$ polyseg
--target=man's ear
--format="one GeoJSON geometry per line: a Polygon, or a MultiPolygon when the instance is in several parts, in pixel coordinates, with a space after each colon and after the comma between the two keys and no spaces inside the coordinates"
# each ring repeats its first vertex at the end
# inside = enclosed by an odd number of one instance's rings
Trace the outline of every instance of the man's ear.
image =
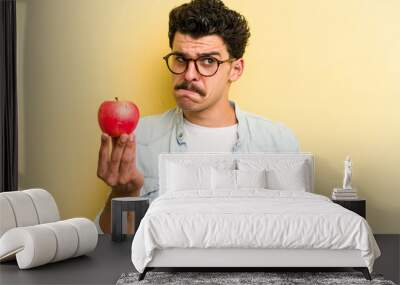
{"type": "Polygon", "coordinates": [[[233,82],[239,79],[241,76],[243,72],[244,68],[244,59],[242,58],[235,60],[232,64],[230,72],[229,81],[229,82],[233,82]]]}

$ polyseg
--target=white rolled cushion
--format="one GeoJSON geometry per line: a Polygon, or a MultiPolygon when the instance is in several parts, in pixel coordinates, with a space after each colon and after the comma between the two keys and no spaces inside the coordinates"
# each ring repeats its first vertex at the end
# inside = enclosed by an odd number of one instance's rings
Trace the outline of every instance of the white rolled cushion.
{"type": "Polygon", "coordinates": [[[26,269],[42,265],[47,263],[54,262],[88,253],[96,247],[98,239],[97,230],[93,222],[85,218],[76,218],[63,221],[26,227],[19,227],[8,230],[0,239],[0,261],[8,260],[16,256],[17,262],[20,269],[26,269]]]}
{"type": "Polygon", "coordinates": [[[98,234],[97,229],[95,225],[91,220],[84,218],[75,218],[69,219],[64,221],[74,226],[77,231],[78,235],[78,247],[74,255],[74,257],[85,254],[95,249],[98,241],[98,234]]]}
{"type": "Polygon", "coordinates": [[[26,269],[42,265],[50,262],[53,258],[56,252],[57,245],[56,238],[52,230],[42,225],[37,225],[33,226],[12,228],[4,234],[0,239],[0,260],[7,260],[11,257],[16,254],[17,263],[20,269],[26,269]]]}
{"type": "Polygon", "coordinates": [[[40,224],[54,222],[60,220],[60,217],[57,205],[54,199],[51,194],[47,191],[39,188],[31,189],[21,191],[29,195],[34,203],[40,224]]]}
{"type": "Polygon", "coordinates": [[[215,190],[232,190],[230,191],[236,190],[236,170],[228,169],[220,169],[212,168],[211,174],[212,180],[212,189],[215,190]]]}
{"type": "Polygon", "coordinates": [[[293,164],[291,168],[281,168],[269,169],[267,172],[268,189],[279,190],[304,191],[308,188],[307,174],[306,176],[307,171],[306,167],[308,166],[304,163],[293,164]]]}
{"type": "Polygon", "coordinates": [[[13,210],[8,199],[0,195],[0,237],[7,231],[12,228],[14,228],[18,225],[16,225],[16,221],[13,210]]]}
{"type": "Polygon", "coordinates": [[[238,189],[243,188],[266,188],[268,187],[267,182],[267,173],[266,169],[261,169],[263,170],[238,170],[236,171],[237,179],[237,187],[238,189]]]}
{"type": "Polygon", "coordinates": [[[168,174],[167,187],[168,191],[181,191],[193,189],[211,189],[211,167],[203,166],[192,166],[183,165],[172,162],[168,164],[168,174]]]}
{"type": "Polygon", "coordinates": [[[10,203],[12,209],[15,216],[16,224],[17,227],[21,227],[35,225],[39,223],[39,221],[35,206],[30,196],[22,191],[12,191],[8,192],[4,192],[0,194],[7,199],[10,203]]]}
{"type": "Polygon", "coordinates": [[[51,262],[55,262],[69,258],[74,256],[78,248],[78,241],[79,243],[78,233],[73,225],[67,222],[63,221],[59,221],[57,222],[43,224],[44,227],[47,227],[52,230],[56,237],[57,245],[56,252],[51,262]]]}

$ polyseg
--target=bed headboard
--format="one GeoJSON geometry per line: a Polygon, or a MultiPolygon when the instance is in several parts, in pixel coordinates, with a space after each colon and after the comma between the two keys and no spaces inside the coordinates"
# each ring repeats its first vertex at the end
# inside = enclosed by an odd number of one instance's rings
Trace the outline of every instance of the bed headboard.
{"type": "Polygon", "coordinates": [[[159,161],[158,165],[159,169],[159,190],[160,195],[166,192],[166,187],[169,178],[167,174],[168,164],[172,162],[177,164],[194,167],[206,165],[221,169],[241,169],[245,168],[250,169],[260,167],[272,168],[277,167],[291,167],[300,164],[304,165],[305,178],[307,182],[307,186],[305,190],[308,192],[314,192],[314,161],[312,153],[271,153],[265,152],[243,153],[217,152],[204,152],[198,153],[194,152],[184,153],[178,152],[180,153],[163,153],[159,154],[159,161]]]}

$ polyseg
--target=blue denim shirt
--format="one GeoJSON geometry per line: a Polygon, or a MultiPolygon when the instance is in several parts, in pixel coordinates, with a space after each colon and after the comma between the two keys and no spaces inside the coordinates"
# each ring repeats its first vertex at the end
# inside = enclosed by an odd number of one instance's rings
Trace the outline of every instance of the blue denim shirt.
{"type": "MultiPolygon", "coordinates": [[[[184,152],[188,149],[185,140],[183,113],[181,107],[176,107],[158,115],[145,116],[140,119],[135,131],[136,137],[136,159],[137,167],[144,175],[144,184],[140,192],[141,196],[145,196],[149,197],[151,201],[158,196],[159,185],[158,180],[158,155],[163,152],[184,152]]],[[[228,102],[234,107],[236,117],[238,122],[237,133],[237,139],[232,152],[299,152],[299,145],[295,136],[291,130],[281,123],[277,122],[273,122],[260,116],[241,111],[238,106],[232,101],[228,102]]]]}

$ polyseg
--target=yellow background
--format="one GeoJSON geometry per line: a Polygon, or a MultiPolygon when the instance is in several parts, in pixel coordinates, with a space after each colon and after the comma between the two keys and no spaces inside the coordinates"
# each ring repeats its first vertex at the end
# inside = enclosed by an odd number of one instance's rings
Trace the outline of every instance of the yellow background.
{"type": "MultiPolygon", "coordinates": [[[[314,153],[316,164],[316,192],[329,196],[333,187],[339,187],[343,178],[343,161],[348,153],[353,158],[353,186],[358,188],[360,196],[367,199],[367,218],[375,233],[400,233],[400,98],[400,1],[345,0],[325,1],[316,0],[302,1],[263,0],[255,1],[226,0],[225,4],[243,14],[248,20],[252,34],[245,55],[245,71],[243,77],[232,86],[230,99],[236,101],[242,109],[284,123],[294,131],[300,142],[301,150],[314,153]]],[[[97,110],[100,103],[117,96],[122,100],[132,100],[140,107],[142,115],[157,114],[175,106],[172,96],[170,76],[161,58],[169,52],[167,32],[169,10],[186,1],[143,0],[17,0],[19,139],[19,165],[20,189],[42,187],[51,192],[57,201],[62,218],[81,216],[93,218],[102,207],[109,189],[96,175],[100,130],[97,123],[97,110]]]]}

